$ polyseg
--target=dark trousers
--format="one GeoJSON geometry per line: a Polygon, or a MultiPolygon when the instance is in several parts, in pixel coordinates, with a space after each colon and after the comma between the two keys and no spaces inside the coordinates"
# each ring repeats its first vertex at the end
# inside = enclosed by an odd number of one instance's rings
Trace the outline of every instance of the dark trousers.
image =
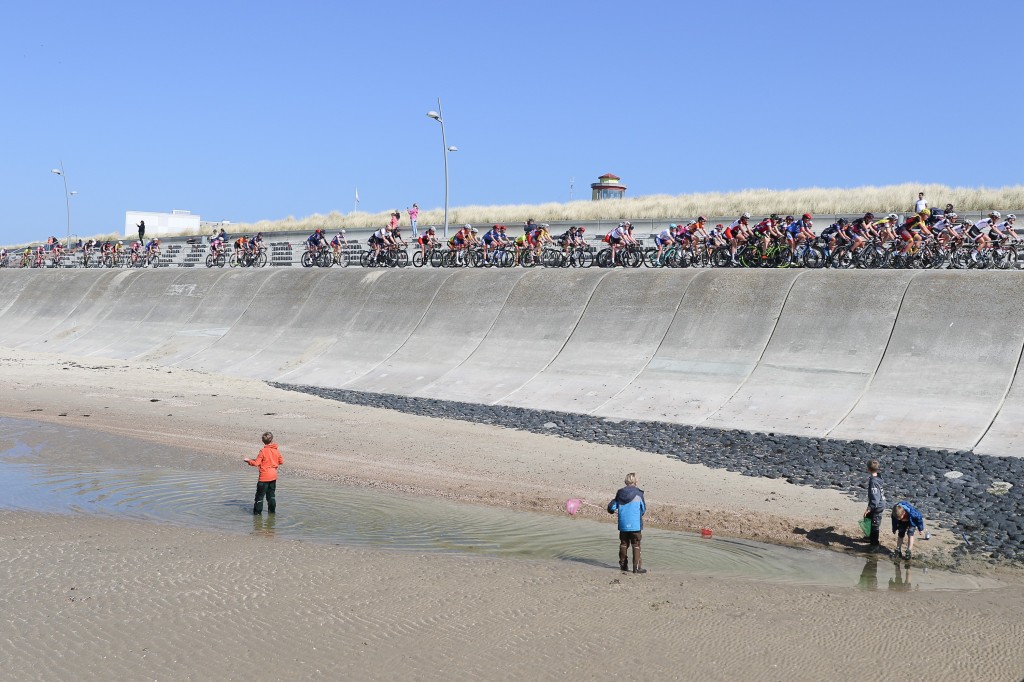
{"type": "Polygon", "coordinates": [[[882,515],[882,510],[873,511],[870,515],[871,523],[871,529],[869,537],[869,546],[876,546],[880,544],[880,527],[882,515]]]}
{"type": "Polygon", "coordinates": [[[257,485],[253,510],[253,514],[261,514],[263,509],[263,500],[266,496],[268,511],[270,514],[276,513],[276,480],[271,481],[260,481],[257,485]]]}
{"type": "Polygon", "coordinates": [[[619,535],[620,537],[619,562],[621,568],[625,571],[628,564],[628,549],[632,546],[634,569],[641,568],[641,542],[642,536],[641,532],[636,532],[620,531],[619,535]]]}

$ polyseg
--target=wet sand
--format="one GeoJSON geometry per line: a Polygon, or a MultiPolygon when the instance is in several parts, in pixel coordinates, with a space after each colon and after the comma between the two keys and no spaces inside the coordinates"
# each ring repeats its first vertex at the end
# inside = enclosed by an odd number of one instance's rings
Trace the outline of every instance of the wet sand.
{"type": "MultiPolygon", "coordinates": [[[[858,585],[837,589],[655,571],[642,577],[566,562],[498,559],[349,548],[283,540],[262,532],[240,535],[91,517],[8,512],[0,515],[0,604],[6,617],[0,624],[11,679],[312,679],[490,679],[612,676],[625,679],[778,680],[864,679],[890,673],[909,680],[1019,680],[1024,672],[1024,589],[1013,575],[1001,589],[966,592],[918,592],[891,560],[867,561],[858,585]]],[[[843,548],[863,505],[838,493],[749,478],[649,454],[460,422],[449,422],[351,406],[270,388],[258,382],[121,362],[85,361],[2,350],[0,414],[104,431],[199,450],[218,460],[254,454],[262,429],[274,430],[287,458],[286,473],[502,506],[552,511],[571,494],[604,503],[627,471],[638,471],[658,526],[691,530],[710,524],[719,533],[816,546],[829,541],[843,548]],[[816,532],[794,535],[794,526],[816,532]]],[[[941,553],[934,541],[917,545],[920,553],[941,553]]],[[[609,554],[615,551],[614,527],[609,525],[609,554]]]]}
{"type": "Polygon", "coordinates": [[[3,580],[0,638],[5,644],[4,676],[10,679],[587,679],[802,680],[873,679],[895,670],[903,680],[1018,680],[1024,665],[1021,618],[1024,593],[1007,589],[957,593],[898,591],[892,562],[882,560],[875,569],[879,591],[809,588],[758,581],[650,573],[642,577],[566,563],[372,551],[200,531],[126,521],[10,513],[0,516],[0,576],[3,580]]]}
{"type": "MultiPolygon", "coordinates": [[[[860,537],[856,522],[866,506],[834,490],[821,490],[684,463],[661,455],[464,422],[435,419],[346,404],[270,387],[261,382],[185,370],[102,360],[75,361],[50,355],[0,349],[0,368],[6,389],[0,397],[0,416],[47,421],[66,426],[100,430],[164,444],[178,444],[232,460],[258,451],[261,431],[273,430],[287,458],[289,474],[325,479],[498,506],[560,513],[565,500],[575,496],[604,506],[630,470],[637,472],[652,508],[646,520],[650,526],[693,531],[710,526],[716,534],[811,547],[858,547],[846,539],[860,537]],[[793,533],[797,527],[811,534],[793,533]]],[[[936,528],[929,549],[936,553],[952,536],[936,528]]],[[[604,511],[584,506],[581,515],[608,520],[604,511]]]]}

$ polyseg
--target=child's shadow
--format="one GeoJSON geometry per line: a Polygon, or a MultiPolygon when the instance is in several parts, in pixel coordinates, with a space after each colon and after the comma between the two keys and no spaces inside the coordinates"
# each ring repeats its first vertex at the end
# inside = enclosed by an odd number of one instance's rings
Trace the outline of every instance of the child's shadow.
{"type": "Polygon", "coordinates": [[[834,526],[829,526],[831,527],[808,530],[798,527],[792,529],[794,534],[805,535],[809,541],[827,547],[831,547],[836,545],[844,547],[848,549],[863,549],[866,539],[856,540],[845,534],[837,533],[834,526]]]}

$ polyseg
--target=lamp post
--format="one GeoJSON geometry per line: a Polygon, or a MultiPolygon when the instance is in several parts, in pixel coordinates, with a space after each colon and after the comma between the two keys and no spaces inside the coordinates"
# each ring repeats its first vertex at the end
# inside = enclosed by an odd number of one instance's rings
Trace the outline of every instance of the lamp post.
{"type": "Polygon", "coordinates": [[[444,163],[445,189],[444,210],[444,236],[447,240],[449,223],[448,216],[449,192],[448,157],[448,152],[454,152],[459,150],[456,146],[447,146],[443,119],[441,111],[441,102],[438,96],[438,111],[431,111],[427,112],[427,116],[437,121],[441,127],[442,140],[444,163]]]}
{"type": "Polygon", "coordinates": [[[52,169],[51,172],[61,177],[64,183],[67,221],[67,236],[65,246],[70,247],[70,232],[71,228],[70,217],[70,197],[78,192],[69,192],[68,189],[66,175],[62,161],[60,161],[60,169],[52,169]]]}

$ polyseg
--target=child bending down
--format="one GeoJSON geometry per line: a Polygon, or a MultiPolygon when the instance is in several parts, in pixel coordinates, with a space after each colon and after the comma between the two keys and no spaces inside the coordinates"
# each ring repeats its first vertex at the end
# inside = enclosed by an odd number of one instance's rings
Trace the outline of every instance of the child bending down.
{"type": "Polygon", "coordinates": [[[898,534],[895,556],[900,558],[902,545],[905,535],[908,539],[906,552],[902,557],[911,560],[914,541],[915,529],[924,533],[924,523],[922,514],[908,502],[902,501],[893,506],[891,515],[892,527],[892,532],[898,534]]]}

